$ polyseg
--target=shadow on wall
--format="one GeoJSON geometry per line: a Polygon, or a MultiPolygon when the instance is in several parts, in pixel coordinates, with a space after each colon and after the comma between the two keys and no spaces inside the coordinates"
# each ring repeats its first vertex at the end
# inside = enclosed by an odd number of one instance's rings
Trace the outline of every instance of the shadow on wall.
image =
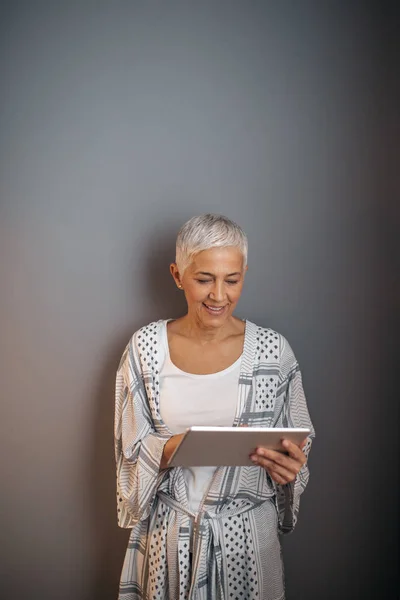
{"type": "Polygon", "coordinates": [[[116,513],[117,509],[116,498],[113,434],[115,376],[120,358],[125,347],[133,332],[150,321],[176,316],[184,314],[186,305],[183,294],[176,287],[169,272],[169,264],[174,259],[176,228],[170,232],[156,233],[148,238],[153,240],[144,254],[148,259],[144,261],[143,280],[133,282],[135,286],[139,285],[143,286],[143,295],[146,299],[146,306],[140,308],[141,319],[136,319],[134,314],[131,328],[112,342],[99,381],[96,397],[96,412],[93,418],[93,440],[89,468],[89,481],[90,513],[93,520],[92,524],[96,570],[93,576],[93,587],[88,597],[94,600],[109,600],[117,597],[119,579],[130,531],[120,529],[117,524],[116,513]]]}

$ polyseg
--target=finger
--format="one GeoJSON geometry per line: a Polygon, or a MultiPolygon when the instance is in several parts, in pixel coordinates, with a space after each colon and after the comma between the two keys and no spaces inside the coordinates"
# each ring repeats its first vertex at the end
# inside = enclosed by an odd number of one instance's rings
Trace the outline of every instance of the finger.
{"type": "Polygon", "coordinates": [[[284,485],[288,483],[285,479],[276,473],[274,472],[270,472],[267,468],[266,470],[271,479],[277,483],[277,484],[284,485]]]}
{"type": "Polygon", "coordinates": [[[295,478],[300,468],[300,465],[297,465],[290,459],[289,465],[285,464],[280,464],[271,459],[268,458],[261,455],[258,452],[250,457],[254,463],[266,469],[270,472],[274,472],[288,480],[291,480],[295,478]]]}
{"type": "MultiPolygon", "coordinates": [[[[253,453],[250,457],[255,465],[260,466],[265,469],[273,480],[282,485],[292,481],[296,478],[297,474],[301,467],[300,465],[292,470],[287,469],[283,466],[276,463],[272,460],[263,457],[258,454],[253,453]]],[[[293,466],[293,462],[290,458],[291,462],[291,466],[293,466]]]]}
{"type": "Polygon", "coordinates": [[[297,473],[289,470],[267,459],[263,458],[259,458],[258,464],[268,471],[272,478],[280,483],[282,482],[287,483],[294,480],[297,473]]]}
{"type": "MultiPolygon", "coordinates": [[[[268,461],[260,457],[253,453],[250,457],[254,464],[255,465],[264,468],[273,481],[279,484],[283,485],[289,482],[283,475],[278,473],[274,468],[274,464],[272,461],[268,461]],[[270,463],[270,466],[267,464],[270,463]]],[[[293,474],[288,477],[293,478],[293,474]]]]}
{"type": "Polygon", "coordinates": [[[298,446],[289,440],[283,439],[282,441],[282,445],[284,449],[288,452],[289,456],[302,464],[306,463],[306,458],[304,453],[301,447],[298,446]]]}
{"type": "Polygon", "coordinates": [[[258,448],[256,452],[257,456],[266,458],[268,460],[295,474],[300,470],[302,466],[302,462],[280,452],[264,448],[258,448]]]}

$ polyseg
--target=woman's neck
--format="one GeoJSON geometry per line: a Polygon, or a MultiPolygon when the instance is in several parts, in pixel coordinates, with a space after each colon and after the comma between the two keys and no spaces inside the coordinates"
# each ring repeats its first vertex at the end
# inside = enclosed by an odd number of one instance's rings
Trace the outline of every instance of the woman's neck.
{"type": "Polygon", "coordinates": [[[227,319],[220,327],[207,327],[195,316],[188,314],[176,321],[178,334],[192,339],[200,344],[217,343],[233,335],[239,335],[243,333],[245,326],[244,322],[232,316],[227,319]]]}

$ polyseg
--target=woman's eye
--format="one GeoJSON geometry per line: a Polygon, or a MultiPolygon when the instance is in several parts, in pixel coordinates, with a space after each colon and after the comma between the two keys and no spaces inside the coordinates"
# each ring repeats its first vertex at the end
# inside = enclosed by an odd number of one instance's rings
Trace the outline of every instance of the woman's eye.
{"type": "MultiPolygon", "coordinates": [[[[213,281],[211,280],[205,280],[197,279],[196,281],[201,284],[205,284],[210,283],[213,281]]],[[[239,281],[233,280],[226,280],[226,284],[227,283],[231,285],[234,285],[239,283],[239,281]]]]}

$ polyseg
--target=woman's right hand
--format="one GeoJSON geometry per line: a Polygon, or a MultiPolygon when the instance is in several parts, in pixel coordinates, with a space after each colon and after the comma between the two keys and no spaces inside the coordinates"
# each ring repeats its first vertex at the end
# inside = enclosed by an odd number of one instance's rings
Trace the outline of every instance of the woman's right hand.
{"type": "Polygon", "coordinates": [[[178,434],[172,436],[165,444],[160,465],[160,469],[166,469],[168,466],[168,462],[170,459],[176,448],[179,444],[183,438],[185,434],[178,434]]]}

